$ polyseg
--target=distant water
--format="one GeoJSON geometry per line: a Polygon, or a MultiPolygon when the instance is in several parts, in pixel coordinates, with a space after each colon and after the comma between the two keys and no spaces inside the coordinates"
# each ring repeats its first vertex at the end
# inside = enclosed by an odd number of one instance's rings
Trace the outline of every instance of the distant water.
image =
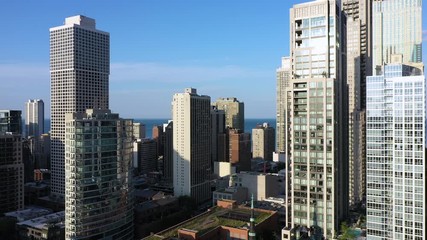
{"type": "MultiPolygon", "coordinates": [[[[145,124],[146,128],[146,137],[150,138],[151,136],[152,138],[152,130],[153,126],[159,125],[163,125],[163,124],[168,122],[168,119],[134,119],[134,122],[137,122],[145,124]]],[[[257,124],[267,123],[274,128],[276,127],[276,119],[272,119],[268,118],[270,119],[246,119],[245,122],[245,132],[249,132],[250,133],[252,132],[252,128],[256,127],[257,124]]],[[[48,120],[45,120],[45,132],[48,132],[50,129],[50,119],[46,119],[48,120]]]]}

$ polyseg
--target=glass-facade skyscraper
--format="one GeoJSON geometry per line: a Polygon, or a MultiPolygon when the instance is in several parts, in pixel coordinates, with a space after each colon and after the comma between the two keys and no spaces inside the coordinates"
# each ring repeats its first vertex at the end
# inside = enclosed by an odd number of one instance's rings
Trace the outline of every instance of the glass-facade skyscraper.
{"type": "Polygon", "coordinates": [[[383,64],[392,62],[393,55],[398,54],[403,55],[403,63],[422,63],[422,0],[376,0],[372,2],[373,25],[373,67],[382,66],[383,64]]]}
{"type": "Polygon", "coordinates": [[[66,114],[65,169],[65,229],[66,239],[80,240],[85,239],[133,239],[133,207],[132,164],[132,149],[133,143],[132,130],[132,120],[123,119],[109,110],[89,110],[84,113],[74,113],[66,114]]]}
{"type": "Polygon", "coordinates": [[[426,239],[426,181],[425,140],[425,78],[418,69],[400,64],[384,65],[382,75],[367,77],[367,235],[368,239],[412,239],[417,240],[426,239]]]}

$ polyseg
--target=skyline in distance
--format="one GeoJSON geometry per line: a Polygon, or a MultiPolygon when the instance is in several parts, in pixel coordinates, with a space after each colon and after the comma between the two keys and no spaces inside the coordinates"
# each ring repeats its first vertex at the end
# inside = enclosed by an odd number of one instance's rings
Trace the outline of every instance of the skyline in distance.
{"type": "MultiPolygon", "coordinates": [[[[211,96],[212,102],[221,97],[235,97],[245,103],[245,115],[249,118],[276,117],[276,70],[280,65],[281,57],[289,55],[289,9],[299,1],[208,1],[185,0],[181,1],[147,1],[122,3],[94,1],[89,2],[77,1],[56,2],[52,1],[34,2],[15,1],[5,3],[0,19],[0,35],[6,37],[0,39],[0,82],[3,91],[0,97],[0,109],[15,109],[24,110],[26,100],[36,98],[43,99],[46,105],[45,117],[50,119],[49,32],[49,28],[62,25],[65,18],[79,14],[95,19],[98,28],[110,33],[111,41],[110,109],[124,117],[141,118],[170,118],[172,95],[187,87],[197,88],[200,94],[211,96]]],[[[423,31],[424,40],[427,39],[426,31],[423,31]]],[[[427,21],[423,15],[423,24],[427,21]]],[[[426,57],[426,49],[422,55],[426,57]]]]}

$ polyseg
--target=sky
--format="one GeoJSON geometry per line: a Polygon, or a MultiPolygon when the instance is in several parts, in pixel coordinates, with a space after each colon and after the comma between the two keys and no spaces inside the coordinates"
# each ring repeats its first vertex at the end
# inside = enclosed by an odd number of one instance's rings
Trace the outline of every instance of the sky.
{"type": "MultiPolygon", "coordinates": [[[[111,72],[110,77],[110,109],[125,118],[170,118],[172,96],[188,87],[197,88],[198,93],[211,96],[212,102],[221,97],[236,97],[245,103],[245,118],[274,118],[276,105],[276,69],[281,65],[281,57],[289,55],[289,10],[293,4],[307,1],[287,0],[136,0],[131,1],[91,0],[31,1],[16,0],[3,1],[0,10],[0,109],[24,109],[25,103],[28,99],[43,99],[45,103],[45,117],[50,118],[49,32],[49,28],[62,25],[66,17],[77,15],[84,15],[96,19],[97,28],[110,33],[111,72]]],[[[424,13],[422,25],[426,26],[426,18],[424,13]]],[[[427,31],[423,31],[423,36],[427,41],[427,31]]],[[[426,57],[426,49],[422,54],[426,57]]]]}

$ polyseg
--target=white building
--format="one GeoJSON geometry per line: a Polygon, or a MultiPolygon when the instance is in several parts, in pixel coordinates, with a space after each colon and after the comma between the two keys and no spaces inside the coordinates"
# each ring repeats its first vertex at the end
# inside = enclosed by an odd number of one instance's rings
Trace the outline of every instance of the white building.
{"type": "Polygon", "coordinates": [[[28,100],[28,102],[26,102],[26,115],[25,119],[26,129],[26,136],[33,136],[37,138],[44,134],[44,104],[43,100],[37,99],[33,100],[28,100]]]}
{"type": "Polygon", "coordinates": [[[186,88],[184,93],[180,93],[174,94],[172,103],[173,125],[173,174],[174,196],[181,196],[185,195],[190,196],[198,202],[203,202],[211,199],[210,178],[213,171],[211,161],[211,114],[210,97],[197,95],[197,90],[192,88],[186,88]]]}
{"type": "Polygon", "coordinates": [[[63,199],[65,191],[65,169],[64,165],[65,125],[65,113],[83,112],[87,109],[109,109],[109,80],[110,64],[109,33],[104,32],[96,29],[95,20],[87,17],[78,15],[71,17],[65,19],[65,24],[61,26],[50,28],[50,64],[51,86],[51,168],[52,172],[51,181],[51,189],[52,195],[63,199]]]}
{"type": "Polygon", "coordinates": [[[400,64],[391,64],[383,66],[383,75],[367,77],[367,235],[368,239],[426,239],[426,171],[425,148],[425,77],[419,73],[418,69],[400,64]]]}

